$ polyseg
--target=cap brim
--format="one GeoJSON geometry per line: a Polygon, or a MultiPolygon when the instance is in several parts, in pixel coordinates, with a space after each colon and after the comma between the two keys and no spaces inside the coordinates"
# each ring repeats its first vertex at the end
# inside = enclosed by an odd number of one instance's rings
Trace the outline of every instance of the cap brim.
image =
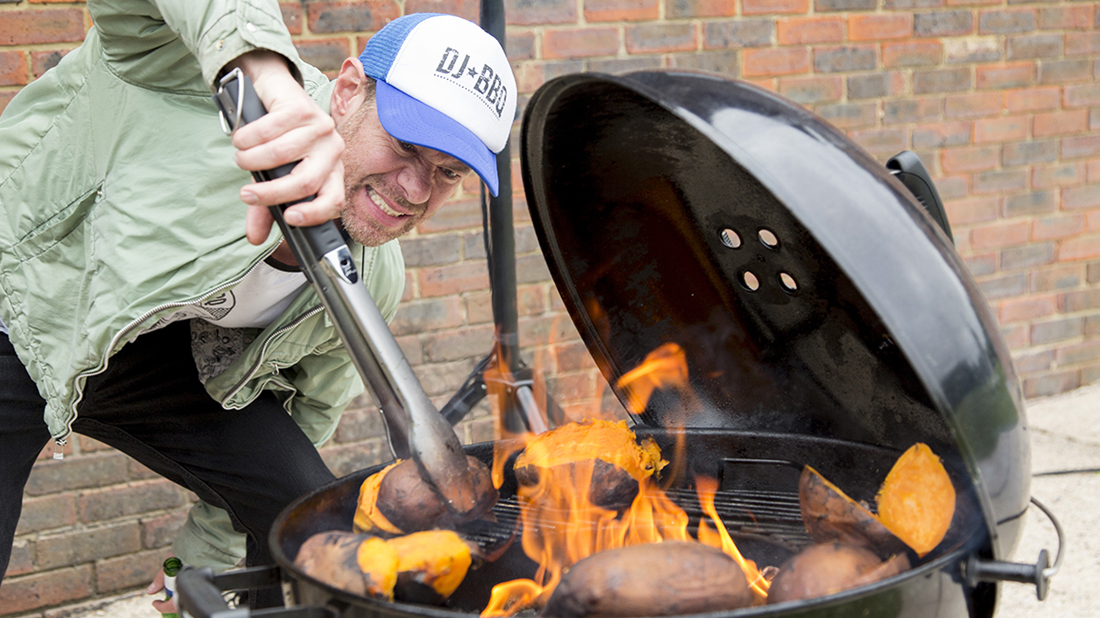
{"type": "Polygon", "coordinates": [[[486,184],[493,196],[497,196],[499,188],[496,157],[474,133],[446,115],[410,96],[381,80],[376,80],[376,103],[378,116],[384,129],[392,136],[401,141],[440,151],[456,158],[472,168],[486,184]]]}

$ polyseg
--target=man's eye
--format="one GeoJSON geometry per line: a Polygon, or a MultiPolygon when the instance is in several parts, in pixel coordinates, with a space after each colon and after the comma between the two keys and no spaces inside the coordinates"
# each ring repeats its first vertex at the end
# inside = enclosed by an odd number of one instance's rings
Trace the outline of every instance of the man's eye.
{"type": "Polygon", "coordinates": [[[400,147],[404,150],[408,152],[415,152],[417,149],[416,145],[406,142],[399,142],[400,147]]]}
{"type": "Polygon", "coordinates": [[[461,178],[461,174],[449,169],[445,168],[440,168],[444,176],[449,180],[456,180],[461,178]]]}

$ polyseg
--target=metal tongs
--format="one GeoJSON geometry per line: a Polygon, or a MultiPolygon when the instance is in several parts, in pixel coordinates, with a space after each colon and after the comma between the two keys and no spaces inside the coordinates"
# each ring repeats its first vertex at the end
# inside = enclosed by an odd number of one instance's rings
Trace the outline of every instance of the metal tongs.
{"type": "MultiPolygon", "coordinates": [[[[407,361],[359,274],[341,232],[333,221],[310,227],[289,226],[283,219],[283,211],[293,203],[270,208],[272,213],[295,256],[325,307],[363,380],[374,394],[383,415],[389,443],[395,457],[415,459],[424,479],[432,484],[456,514],[470,513],[477,505],[472,476],[468,468],[465,452],[452,427],[430,401],[407,361]]],[[[223,130],[228,133],[265,115],[266,111],[254,90],[249,77],[235,68],[221,79],[214,100],[219,107],[223,130]]],[[[251,173],[258,183],[288,175],[295,164],[287,164],[273,170],[251,173]]]]}

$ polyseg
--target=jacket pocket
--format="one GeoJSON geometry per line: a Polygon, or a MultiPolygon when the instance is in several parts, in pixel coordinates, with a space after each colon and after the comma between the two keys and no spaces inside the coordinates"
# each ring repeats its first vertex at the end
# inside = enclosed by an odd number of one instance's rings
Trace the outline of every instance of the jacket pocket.
{"type": "Polygon", "coordinates": [[[19,240],[13,247],[13,251],[22,263],[34,259],[63,242],[79,228],[98,202],[102,195],[102,185],[98,185],[87,192],[58,212],[38,225],[19,240]]]}

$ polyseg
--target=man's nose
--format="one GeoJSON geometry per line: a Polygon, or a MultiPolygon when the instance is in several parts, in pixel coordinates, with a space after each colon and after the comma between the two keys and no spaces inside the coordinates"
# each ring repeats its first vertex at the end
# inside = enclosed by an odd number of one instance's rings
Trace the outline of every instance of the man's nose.
{"type": "Polygon", "coordinates": [[[405,194],[406,199],[412,204],[419,204],[427,201],[431,193],[431,177],[432,167],[417,160],[412,160],[398,173],[398,182],[405,194]]]}

